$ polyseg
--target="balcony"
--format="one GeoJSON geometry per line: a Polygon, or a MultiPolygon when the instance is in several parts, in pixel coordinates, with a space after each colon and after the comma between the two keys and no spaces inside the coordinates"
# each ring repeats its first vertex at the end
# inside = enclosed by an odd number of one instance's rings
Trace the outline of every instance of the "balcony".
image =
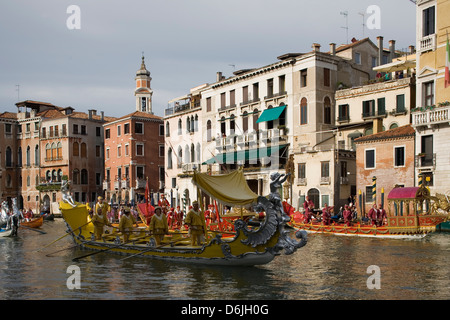
{"type": "Polygon", "coordinates": [[[384,110],[376,110],[378,111],[363,112],[362,115],[362,119],[369,119],[382,117],[386,117],[387,115],[386,111],[384,110]]]}
{"type": "Polygon", "coordinates": [[[327,177],[321,177],[320,184],[323,185],[329,185],[330,183],[330,178],[329,176],[327,177]]]}
{"type": "Polygon", "coordinates": [[[297,178],[297,185],[302,186],[306,186],[307,184],[307,179],[305,178],[297,178]]]}
{"type": "Polygon", "coordinates": [[[103,190],[109,191],[110,189],[110,181],[108,180],[104,180],[103,183],[103,190]]]}
{"type": "Polygon", "coordinates": [[[421,107],[419,110],[412,110],[412,123],[413,127],[417,127],[424,126],[430,128],[434,125],[442,124],[446,123],[450,123],[450,106],[444,106],[442,107],[426,109],[423,112],[421,107]]]}
{"type": "Polygon", "coordinates": [[[236,108],[237,105],[236,104],[232,104],[228,106],[224,106],[220,107],[218,111],[220,112],[225,111],[227,110],[236,108]]]}
{"type": "Polygon", "coordinates": [[[426,36],[419,40],[419,51],[422,52],[436,49],[436,34],[432,34],[427,36],[426,36]]]}
{"type": "Polygon", "coordinates": [[[416,168],[425,169],[435,169],[436,165],[436,153],[432,153],[434,154],[421,154],[415,155],[415,164],[416,168]]]}
{"type": "Polygon", "coordinates": [[[136,181],[136,188],[139,189],[145,189],[146,187],[146,179],[141,178],[137,178],[136,181]]]}

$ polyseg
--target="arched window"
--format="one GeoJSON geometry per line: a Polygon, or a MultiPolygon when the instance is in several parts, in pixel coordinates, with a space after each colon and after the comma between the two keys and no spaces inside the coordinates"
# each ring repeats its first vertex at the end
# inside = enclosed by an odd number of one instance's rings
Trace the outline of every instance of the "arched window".
{"type": "Polygon", "coordinates": [[[190,156],[190,162],[193,163],[195,162],[195,149],[194,144],[191,144],[190,154],[191,158],[190,156]]]}
{"type": "Polygon", "coordinates": [[[82,169],[81,172],[81,184],[84,185],[88,184],[88,171],[86,169],[82,169]]]}
{"type": "Polygon", "coordinates": [[[6,167],[12,167],[12,151],[10,147],[8,146],[6,149],[5,155],[6,159],[6,167]]]}
{"type": "Polygon", "coordinates": [[[200,164],[201,160],[201,148],[200,143],[197,143],[196,152],[196,154],[197,162],[199,162],[200,164]]]}
{"type": "Polygon", "coordinates": [[[191,126],[190,117],[187,117],[186,122],[186,132],[189,133],[191,128],[191,126]]]}
{"type": "Polygon", "coordinates": [[[87,147],[86,143],[82,142],[84,143],[81,143],[81,152],[80,150],[81,156],[82,158],[86,158],[87,156],[87,147]]]}
{"type": "Polygon", "coordinates": [[[56,143],[52,143],[51,148],[51,158],[54,160],[58,159],[57,158],[57,152],[56,143]]]}
{"type": "Polygon", "coordinates": [[[314,188],[311,188],[307,193],[308,196],[310,200],[314,203],[314,207],[316,208],[320,208],[320,193],[318,189],[314,188]]]}
{"type": "Polygon", "coordinates": [[[58,171],[57,178],[58,182],[61,182],[62,180],[62,171],[60,168],[58,171]]]}
{"type": "Polygon", "coordinates": [[[80,171],[78,169],[74,169],[73,171],[72,178],[73,184],[75,185],[79,184],[80,178],[80,171]]]}
{"type": "Polygon", "coordinates": [[[56,182],[58,178],[57,176],[57,172],[54,168],[54,170],[52,170],[52,181],[55,182],[56,182]]]}
{"type": "Polygon", "coordinates": [[[210,142],[212,139],[212,125],[210,120],[208,120],[207,123],[207,142],[210,142]]]}
{"type": "Polygon", "coordinates": [[[226,136],[226,128],[225,117],[223,116],[220,121],[221,121],[221,136],[226,136]]]}
{"type": "Polygon", "coordinates": [[[259,112],[258,109],[254,109],[253,112],[253,130],[257,131],[259,128],[259,124],[257,122],[259,116],[259,112]]]}
{"type": "Polygon", "coordinates": [[[18,154],[17,160],[18,166],[21,167],[22,165],[22,148],[20,147],[18,148],[18,152],[17,156],[18,154]]]}
{"type": "Polygon", "coordinates": [[[179,145],[178,152],[177,167],[180,168],[181,168],[182,158],[183,160],[183,153],[181,145],[180,147],[179,145]]]}
{"type": "Polygon", "coordinates": [[[324,102],[324,123],[327,124],[331,124],[331,102],[329,97],[325,97],[324,102]]]}
{"type": "Polygon", "coordinates": [[[242,121],[243,123],[242,127],[244,134],[248,132],[248,115],[247,111],[245,111],[242,116],[242,121]]]}
{"type": "Polygon", "coordinates": [[[167,168],[169,169],[172,169],[172,150],[170,147],[168,150],[167,164],[167,168]]]}
{"type": "Polygon", "coordinates": [[[170,137],[170,125],[168,121],[166,123],[166,137],[170,137]]]}
{"type": "Polygon", "coordinates": [[[398,124],[394,122],[395,123],[392,123],[389,127],[389,129],[393,129],[398,127],[398,124]]]}
{"type": "Polygon", "coordinates": [[[48,170],[46,172],[46,180],[47,182],[51,180],[51,172],[52,171],[48,170]]]}
{"type": "Polygon", "coordinates": [[[182,133],[182,121],[183,120],[179,119],[178,124],[178,135],[181,135],[182,133]]]}
{"type": "Polygon", "coordinates": [[[56,147],[57,149],[56,155],[58,159],[62,159],[62,146],[61,142],[58,142],[56,147]]]}
{"type": "Polygon", "coordinates": [[[30,167],[31,165],[31,150],[30,146],[27,146],[26,153],[26,166],[30,167]]]}
{"type": "Polygon", "coordinates": [[[186,145],[185,148],[185,153],[184,157],[185,157],[184,163],[189,163],[190,161],[190,150],[188,145],[186,145]]]}
{"type": "Polygon", "coordinates": [[[39,166],[39,145],[36,145],[35,148],[35,157],[34,155],[35,159],[34,160],[35,166],[39,166]]]}
{"type": "Polygon", "coordinates": [[[198,121],[198,116],[196,113],[194,121],[194,128],[195,132],[198,132],[198,125],[199,119],[198,121]]]}
{"type": "Polygon", "coordinates": [[[303,125],[308,123],[307,116],[307,100],[306,98],[302,98],[301,100],[300,107],[300,124],[303,125]]]}
{"type": "Polygon", "coordinates": [[[73,145],[73,156],[79,156],[79,146],[78,142],[74,142],[73,145]]]}
{"type": "Polygon", "coordinates": [[[51,159],[51,146],[48,142],[45,147],[46,151],[46,161],[52,160],[51,159]]]}
{"type": "Polygon", "coordinates": [[[232,135],[236,133],[235,130],[235,117],[233,113],[230,117],[230,135],[232,135]]]}

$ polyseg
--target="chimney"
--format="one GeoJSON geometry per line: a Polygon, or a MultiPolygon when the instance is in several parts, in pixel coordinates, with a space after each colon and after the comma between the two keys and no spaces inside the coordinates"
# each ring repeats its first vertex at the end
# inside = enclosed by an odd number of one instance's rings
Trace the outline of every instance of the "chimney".
{"type": "Polygon", "coordinates": [[[414,54],[415,50],[415,46],[414,45],[410,45],[409,48],[409,52],[410,54],[414,54]]]}
{"type": "Polygon", "coordinates": [[[313,52],[320,52],[320,49],[321,45],[317,43],[313,43],[312,48],[313,48],[313,52]]]}
{"type": "Polygon", "coordinates": [[[378,66],[382,65],[383,57],[383,38],[382,36],[378,36],[377,38],[378,42],[378,66]]]}
{"type": "Polygon", "coordinates": [[[89,116],[89,120],[92,120],[93,110],[88,110],[89,116]]]}
{"type": "Polygon", "coordinates": [[[373,119],[373,134],[379,133],[383,131],[383,119],[380,117],[373,119]]]}
{"type": "Polygon", "coordinates": [[[103,123],[104,119],[104,111],[101,111],[101,120],[103,123]]]}
{"type": "Polygon", "coordinates": [[[391,63],[396,56],[395,51],[395,40],[390,40],[389,43],[390,57],[389,59],[391,63]]]}
{"type": "Polygon", "coordinates": [[[222,80],[223,79],[222,72],[217,72],[216,75],[216,82],[218,82],[222,80]]]}
{"type": "Polygon", "coordinates": [[[336,44],[334,43],[330,43],[330,54],[334,56],[335,54],[336,56],[336,44]]]}

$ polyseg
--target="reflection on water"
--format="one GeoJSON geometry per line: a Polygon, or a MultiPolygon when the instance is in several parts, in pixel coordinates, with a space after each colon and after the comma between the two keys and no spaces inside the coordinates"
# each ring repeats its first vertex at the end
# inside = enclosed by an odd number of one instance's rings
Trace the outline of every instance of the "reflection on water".
{"type": "Polygon", "coordinates": [[[450,291],[450,234],[442,233],[433,234],[421,240],[396,240],[344,237],[328,235],[309,235],[308,244],[291,256],[281,255],[267,265],[255,267],[216,267],[175,263],[136,257],[121,261],[122,256],[105,253],[91,256],[74,263],[71,258],[87,253],[79,249],[69,249],[58,252],[49,257],[45,255],[74,245],[68,236],[44,249],[45,245],[64,235],[65,229],[63,221],[57,220],[53,222],[46,222],[42,228],[47,234],[42,234],[28,230],[21,230],[18,238],[0,238],[0,299],[169,299],[240,300],[371,299],[448,299],[450,291]],[[69,290],[65,284],[68,278],[67,267],[75,263],[81,269],[81,289],[69,290]],[[366,282],[369,276],[366,269],[371,265],[379,266],[381,273],[381,289],[368,290],[366,282]]]}

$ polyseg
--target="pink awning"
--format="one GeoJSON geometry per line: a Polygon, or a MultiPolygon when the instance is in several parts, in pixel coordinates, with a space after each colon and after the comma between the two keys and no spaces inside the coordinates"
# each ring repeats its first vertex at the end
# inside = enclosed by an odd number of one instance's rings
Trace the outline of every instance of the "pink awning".
{"type": "Polygon", "coordinates": [[[389,199],[412,199],[416,198],[417,194],[417,191],[421,188],[417,187],[398,187],[400,188],[395,188],[389,193],[388,198],[389,199]]]}

